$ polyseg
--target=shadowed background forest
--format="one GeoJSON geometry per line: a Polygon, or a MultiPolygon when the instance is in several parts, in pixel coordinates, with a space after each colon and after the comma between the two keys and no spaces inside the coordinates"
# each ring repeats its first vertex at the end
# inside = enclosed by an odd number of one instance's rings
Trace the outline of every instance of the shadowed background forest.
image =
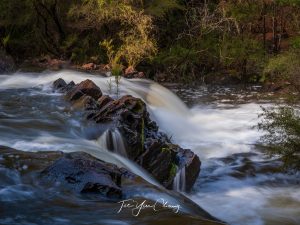
{"type": "Polygon", "coordinates": [[[294,0],[192,0],[76,0],[2,0],[0,4],[0,36],[2,52],[11,55],[18,64],[27,59],[48,56],[69,61],[75,64],[89,63],[108,64],[117,73],[124,68],[132,67],[142,71],[150,78],[172,81],[200,81],[204,79],[217,81],[220,76],[244,82],[263,82],[270,81],[294,83],[297,88],[300,81],[296,78],[300,68],[300,0],[294,0]]]}

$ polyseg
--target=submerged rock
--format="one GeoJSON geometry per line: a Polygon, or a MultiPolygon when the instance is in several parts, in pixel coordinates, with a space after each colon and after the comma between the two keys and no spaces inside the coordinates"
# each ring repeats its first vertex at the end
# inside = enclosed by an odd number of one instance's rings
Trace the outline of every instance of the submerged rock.
{"type": "MultiPolygon", "coordinates": [[[[150,173],[162,184],[166,187],[171,189],[177,173],[184,169],[186,174],[184,181],[179,181],[184,183],[187,191],[191,189],[199,174],[201,163],[198,156],[190,150],[182,149],[180,146],[172,144],[167,135],[159,131],[157,124],[151,120],[146,105],[141,99],[133,97],[129,95],[124,96],[119,99],[114,100],[108,96],[102,94],[101,90],[90,80],[86,80],[67,91],[65,91],[67,100],[71,102],[75,108],[80,108],[86,111],[87,119],[94,121],[99,124],[109,124],[110,130],[107,134],[112,135],[113,131],[117,130],[122,135],[127,157],[140,165],[150,173]]],[[[107,138],[107,145],[109,150],[114,150],[113,138],[107,138]]],[[[58,86],[57,84],[61,84],[66,87],[66,82],[63,83],[60,79],[55,81],[54,87],[58,86]]],[[[119,146],[115,146],[117,149],[119,146]]]]}

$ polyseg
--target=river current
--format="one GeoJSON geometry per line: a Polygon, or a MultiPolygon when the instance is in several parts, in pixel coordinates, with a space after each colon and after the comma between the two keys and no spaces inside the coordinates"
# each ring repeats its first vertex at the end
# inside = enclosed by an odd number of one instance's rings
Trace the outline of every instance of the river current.
{"type": "MultiPolygon", "coordinates": [[[[97,127],[83,119],[81,112],[73,112],[63,100],[59,93],[53,92],[51,85],[54,80],[60,78],[77,83],[86,79],[91,79],[100,87],[103,92],[114,96],[128,94],[142,98],[146,103],[151,116],[158,124],[161,130],[167,133],[175,143],[192,150],[199,156],[202,162],[201,173],[191,193],[182,193],[214,216],[232,225],[300,225],[300,174],[295,172],[285,173],[279,171],[280,161],[275,158],[268,158],[264,153],[260,142],[261,132],[257,130],[256,126],[259,121],[262,106],[266,107],[272,105],[272,101],[266,100],[259,94],[259,87],[241,88],[199,86],[194,88],[172,85],[167,88],[151,81],[134,79],[128,80],[122,78],[118,92],[112,78],[72,71],[46,72],[40,73],[18,73],[11,75],[0,75],[0,145],[6,146],[25,151],[85,151],[103,160],[126,167],[157,187],[162,188],[148,173],[124,157],[107,151],[100,137],[95,137],[97,127]]],[[[89,202],[83,202],[80,207],[75,209],[73,216],[58,217],[60,209],[62,213],[68,213],[65,205],[50,201],[49,212],[55,220],[48,221],[49,216],[43,214],[41,218],[45,218],[44,224],[67,224],[74,219],[81,224],[90,224],[81,222],[82,215],[89,213],[91,206],[89,202]]],[[[18,179],[17,174],[12,186],[0,185],[0,202],[7,203],[9,207],[15,209],[14,203],[26,199],[33,199],[36,190],[18,185],[18,179]]],[[[40,202],[28,208],[24,207],[24,212],[20,213],[19,218],[15,215],[0,216],[0,224],[34,224],[27,221],[36,221],[24,219],[28,213],[39,213],[38,207],[46,207],[40,202]]],[[[112,212],[107,213],[104,206],[99,203],[97,213],[90,214],[90,219],[95,221],[99,212],[103,216],[99,224],[134,224],[121,218],[115,219],[116,215],[112,212]]],[[[160,193],[140,190],[139,197],[157,198],[160,193]]],[[[163,196],[174,202],[178,200],[168,196],[163,196]]],[[[68,199],[69,204],[74,200],[68,199]]]]}

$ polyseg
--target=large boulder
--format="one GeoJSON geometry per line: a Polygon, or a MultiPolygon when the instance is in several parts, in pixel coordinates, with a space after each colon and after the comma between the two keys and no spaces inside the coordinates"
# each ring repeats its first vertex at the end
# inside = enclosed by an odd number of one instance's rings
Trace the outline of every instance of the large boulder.
{"type": "MultiPolygon", "coordinates": [[[[129,177],[130,172],[124,169],[121,169],[114,165],[97,159],[85,153],[81,152],[75,152],[73,153],[65,154],[48,167],[41,172],[41,176],[46,179],[54,183],[58,183],[64,187],[79,193],[97,193],[104,197],[111,198],[121,198],[122,196],[121,181],[123,176],[129,177]]],[[[133,173],[131,176],[134,177],[133,173]]]]}
{"type": "Polygon", "coordinates": [[[84,194],[89,193],[96,194],[106,199],[118,199],[122,198],[122,191],[123,183],[135,182],[138,177],[126,169],[117,167],[116,165],[102,161],[86,153],[82,152],[65,153],[61,152],[25,152],[2,146],[0,146],[0,154],[2,159],[0,162],[0,168],[3,166],[10,169],[19,171],[23,175],[34,172],[39,174],[38,179],[40,183],[47,186],[47,184],[59,186],[65,191],[84,194]]]}
{"type": "MultiPolygon", "coordinates": [[[[180,182],[185,183],[185,189],[189,192],[199,175],[201,163],[198,156],[190,150],[182,149],[180,146],[172,144],[170,140],[166,134],[159,131],[157,124],[151,120],[145,103],[141,99],[133,97],[129,95],[124,96],[119,99],[114,100],[108,96],[102,95],[101,91],[91,80],[86,80],[75,86],[70,90],[66,91],[66,99],[70,101],[74,107],[83,109],[86,113],[86,118],[100,124],[109,124],[109,129],[107,141],[108,150],[113,150],[114,140],[111,136],[116,130],[122,135],[123,139],[126,156],[140,165],[150,173],[162,184],[166,187],[172,189],[176,174],[183,171],[186,173],[185,180],[180,182]],[[96,91],[91,91],[90,88],[96,91]]],[[[68,85],[60,80],[54,82],[62,85],[54,85],[54,87],[59,86],[59,90],[63,90],[62,86],[68,85]]]]}
{"type": "Polygon", "coordinates": [[[16,212],[22,212],[22,221],[29,223],[39,223],[37,218],[32,216],[32,210],[44,216],[45,221],[53,222],[53,218],[58,217],[62,221],[71,221],[65,224],[72,224],[76,221],[81,225],[87,218],[79,219],[89,211],[89,222],[97,224],[108,224],[112,217],[116,221],[130,221],[136,224],[159,224],[179,223],[186,224],[204,224],[219,225],[224,224],[206,212],[200,207],[182,194],[152,185],[140,177],[123,168],[102,161],[86,153],[80,152],[73,153],[53,152],[32,152],[15,150],[4,146],[0,146],[0,200],[4,200],[0,208],[13,218],[16,212]],[[155,212],[152,208],[142,208],[140,215],[136,217],[132,216],[133,208],[125,208],[117,214],[123,200],[131,204],[157,205],[155,212]],[[178,213],[174,213],[174,208],[166,208],[170,205],[180,205],[178,213]],[[76,220],[71,220],[69,215],[75,215],[76,220]],[[24,205],[31,206],[24,212],[24,205]],[[167,203],[163,199],[168,199],[167,203]]]}

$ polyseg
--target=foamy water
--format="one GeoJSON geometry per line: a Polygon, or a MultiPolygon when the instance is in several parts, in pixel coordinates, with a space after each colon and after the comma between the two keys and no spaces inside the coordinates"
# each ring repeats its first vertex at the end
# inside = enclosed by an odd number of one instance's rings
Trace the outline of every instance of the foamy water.
{"type": "MultiPolygon", "coordinates": [[[[208,101],[199,100],[189,108],[175,95],[167,89],[151,81],[121,79],[120,94],[129,94],[141,98],[146,102],[152,118],[157,122],[161,130],[167,132],[174,142],[191,149],[200,156],[202,163],[201,173],[192,192],[186,195],[213,215],[233,225],[293,225],[300,224],[300,202],[299,175],[289,174],[263,172],[262,168],[276,166],[278,162],[274,162],[267,158],[257,149],[256,144],[262,134],[254,127],[258,121],[258,115],[261,111],[260,104],[251,100],[235,103],[226,98],[213,98],[208,101]]],[[[91,79],[101,88],[104,93],[116,95],[116,87],[109,88],[110,78],[71,71],[60,72],[28,73],[18,73],[14,75],[0,76],[0,90],[2,94],[0,98],[0,144],[27,151],[37,151],[62,150],[67,152],[83,150],[99,158],[128,168],[151,183],[159,186],[155,180],[142,169],[124,157],[106,150],[103,141],[104,136],[95,138],[88,138],[94,134],[93,126],[82,120],[80,114],[74,114],[67,110],[64,102],[60,100],[59,94],[51,92],[51,83],[56,79],[60,78],[77,83],[86,79],[91,79]]],[[[12,196],[15,190],[0,189],[0,197],[12,196]]],[[[193,100],[203,95],[205,88],[200,87],[193,95],[193,100]]],[[[120,138],[116,133],[114,142],[116,146],[121,145],[120,138]]],[[[242,93],[235,98],[240,99],[251,96],[242,93]]],[[[224,93],[231,94],[231,89],[223,89],[224,93]]],[[[14,188],[18,190],[20,184],[16,181],[14,188]]],[[[25,189],[24,196],[32,192],[25,189]]],[[[180,190],[182,185],[178,182],[176,185],[180,190]]],[[[188,176],[188,174],[179,174],[178,177],[188,176]]]]}

